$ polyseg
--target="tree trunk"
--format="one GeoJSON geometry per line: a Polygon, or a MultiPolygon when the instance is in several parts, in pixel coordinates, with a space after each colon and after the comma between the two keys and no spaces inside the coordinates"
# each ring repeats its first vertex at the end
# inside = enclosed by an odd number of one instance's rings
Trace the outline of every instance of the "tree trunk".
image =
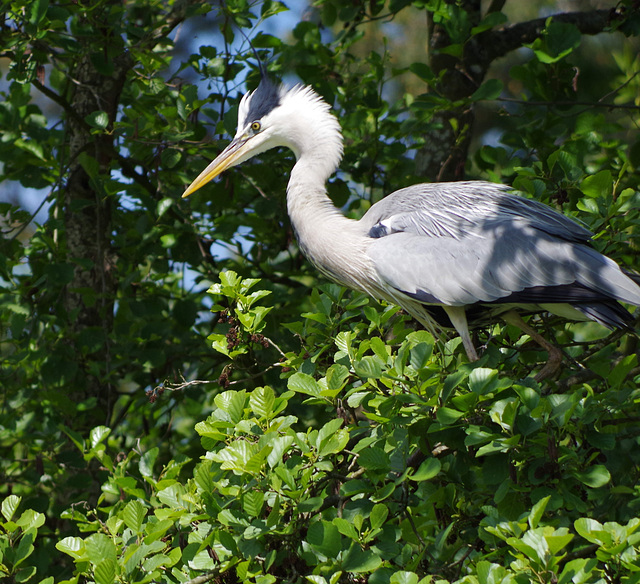
{"type": "MultiPolygon", "coordinates": [[[[73,87],[68,114],[69,169],[67,182],[62,191],[67,255],[75,265],[73,279],[67,287],[64,299],[64,305],[77,342],[82,331],[90,335],[93,328],[97,337],[104,339],[99,361],[105,365],[99,374],[85,372],[85,397],[97,396],[99,409],[109,416],[111,399],[108,379],[109,359],[109,338],[113,323],[115,281],[114,269],[115,259],[111,243],[112,223],[112,210],[116,201],[102,190],[101,181],[109,175],[115,153],[111,129],[126,76],[131,66],[131,57],[125,52],[107,65],[113,71],[108,76],[96,70],[91,53],[97,45],[93,42],[80,59],[73,71],[73,87]],[[101,111],[108,115],[108,126],[101,134],[92,134],[85,117],[101,111]]],[[[105,51],[109,40],[105,37],[105,51]]],[[[76,346],[78,353],[82,347],[76,346]]]]}
{"type": "MultiPolygon", "coordinates": [[[[432,120],[437,129],[430,132],[428,141],[416,156],[416,173],[434,181],[461,180],[464,176],[464,169],[473,128],[474,116],[471,107],[464,106],[437,112],[432,120]]],[[[440,51],[451,44],[451,40],[444,27],[434,22],[432,13],[427,11],[430,53],[429,54],[429,65],[436,79],[442,75],[441,81],[433,88],[437,93],[453,102],[470,96],[481,84],[486,72],[480,56],[482,49],[473,39],[466,43],[462,58],[440,51]]],[[[473,24],[479,23],[481,19],[481,0],[467,0],[463,6],[473,24]]]]}

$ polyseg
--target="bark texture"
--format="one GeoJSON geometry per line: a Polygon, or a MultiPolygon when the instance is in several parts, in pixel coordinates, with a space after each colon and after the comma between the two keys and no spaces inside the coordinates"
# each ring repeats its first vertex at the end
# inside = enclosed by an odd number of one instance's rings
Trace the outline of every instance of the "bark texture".
{"type": "Polygon", "coordinates": [[[113,196],[106,195],[100,183],[109,176],[116,156],[111,130],[127,74],[132,66],[130,55],[124,51],[107,65],[112,71],[107,76],[95,67],[95,43],[80,57],[72,72],[72,91],[69,99],[68,124],[68,142],[69,162],[68,179],[61,193],[68,259],[74,264],[73,280],[68,284],[64,298],[64,306],[70,321],[72,332],[77,334],[92,328],[98,337],[105,339],[100,357],[106,368],[98,376],[87,373],[85,395],[78,398],[94,396],[98,398],[99,406],[108,417],[111,399],[107,380],[109,354],[108,339],[112,328],[116,280],[114,272],[115,258],[111,243],[112,223],[112,211],[116,203],[113,196]],[[92,134],[86,117],[97,112],[105,112],[109,121],[106,131],[98,135],[92,134]]]}

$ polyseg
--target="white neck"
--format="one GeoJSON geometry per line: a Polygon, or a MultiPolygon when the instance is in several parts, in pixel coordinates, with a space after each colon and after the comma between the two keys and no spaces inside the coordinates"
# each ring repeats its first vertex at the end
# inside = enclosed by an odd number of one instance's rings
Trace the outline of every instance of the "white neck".
{"type": "Polygon", "coordinates": [[[336,170],[342,155],[342,138],[337,120],[329,111],[328,106],[313,94],[303,94],[299,100],[289,120],[291,138],[286,145],[294,151],[297,161],[292,170],[287,189],[287,209],[302,251],[325,275],[348,286],[362,289],[361,282],[357,281],[358,266],[354,266],[354,257],[364,257],[364,249],[358,251],[365,243],[365,238],[357,221],[346,218],[333,204],[326,192],[326,181],[336,170]]]}

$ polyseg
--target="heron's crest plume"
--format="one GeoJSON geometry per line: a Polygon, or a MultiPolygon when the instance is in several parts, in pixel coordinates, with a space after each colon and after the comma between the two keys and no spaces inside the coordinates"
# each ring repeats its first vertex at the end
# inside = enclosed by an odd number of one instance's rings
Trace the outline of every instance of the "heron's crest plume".
{"type": "Polygon", "coordinates": [[[255,120],[259,120],[272,111],[281,105],[281,88],[276,85],[267,77],[263,76],[257,88],[252,92],[245,94],[241,101],[239,108],[239,123],[244,124],[249,123],[255,120]]]}
{"type": "Polygon", "coordinates": [[[315,160],[315,166],[323,167],[321,179],[326,179],[337,167],[341,159],[343,150],[341,129],[337,120],[331,112],[331,107],[311,87],[298,84],[291,87],[275,84],[264,76],[257,88],[243,97],[239,106],[238,119],[238,132],[242,133],[253,121],[260,121],[265,129],[273,138],[269,139],[269,147],[282,146],[291,148],[299,160],[303,152],[315,160]]]}

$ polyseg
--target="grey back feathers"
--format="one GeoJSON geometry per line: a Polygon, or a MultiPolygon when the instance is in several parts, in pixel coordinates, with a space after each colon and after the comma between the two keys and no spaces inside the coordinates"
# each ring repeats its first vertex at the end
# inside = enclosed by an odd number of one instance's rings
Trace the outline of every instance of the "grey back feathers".
{"type": "Polygon", "coordinates": [[[640,288],[611,260],[589,247],[590,232],[572,220],[539,203],[507,192],[508,187],[482,182],[421,184],[398,191],[373,206],[362,219],[373,241],[368,253],[373,260],[378,274],[393,288],[422,303],[459,306],[494,304],[494,314],[507,310],[506,304],[525,304],[531,312],[541,305],[569,303],[589,317],[608,326],[627,326],[633,320],[627,310],[618,310],[617,300],[640,305],[640,288]]]}
{"type": "Polygon", "coordinates": [[[362,222],[373,223],[372,228],[378,231],[382,228],[392,231],[410,231],[418,235],[434,237],[449,236],[457,239],[482,229],[491,229],[510,222],[515,222],[535,228],[569,241],[586,242],[591,239],[591,233],[574,221],[556,212],[539,202],[514,195],[510,186],[481,181],[441,183],[415,185],[392,193],[373,206],[362,218],[362,222]]]}

